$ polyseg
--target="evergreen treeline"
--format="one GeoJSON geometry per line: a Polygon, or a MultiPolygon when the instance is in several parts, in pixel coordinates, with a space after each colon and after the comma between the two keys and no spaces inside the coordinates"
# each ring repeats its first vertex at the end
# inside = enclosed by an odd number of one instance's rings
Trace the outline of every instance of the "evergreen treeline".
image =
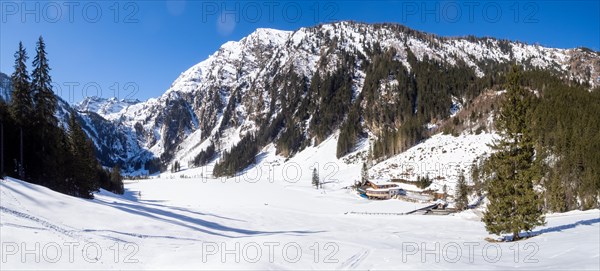
{"type": "Polygon", "coordinates": [[[389,157],[405,150],[428,136],[425,127],[427,123],[449,117],[452,104],[452,96],[468,101],[478,96],[483,89],[492,87],[498,80],[496,73],[504,68],[500,65],[487,67],[494,71],[481,78],[477,78],[472,68],[463,63],[458,63],[453,66],[426,58],[419,60],[408,50],[407,60],[410,65],[410,71],[400,62],[396,60],[397,51],[393,50],[384,51],[376,44],[370,53],[372,61],[366,69],[365,84],[361,94],[365,104],[363,115],[365,123],[378,137],[373,146],[372,153],[374,159],[389,157]]]}
{"type": "Polygon", "coordinates": [[[525,72],[521,84],[540,92],[540,97],[534,100],[534,107],[531,118],[532,133],[535,141],[536,152],[540,157],[541,183],[544,187],[544,205],[547,210],[559,212],[577,209],[586,209],[597,208],[600,204],[598,200],[600,196],[600,150],[600,89],[589,91],[586,87],[575,84],[566,84],[546,72],[536,71],[525,72]]]}
{"type": "Polygon", "coordinates": [[[195,156],[192,162],[193,165],[197,167],[206,165],[207,164],[214,159],[216,155],[215,146],[212,142],[211,143],[206,149],[202,150],[199,154],[195,156]]]}
{"type": "Polygon", "coordinates": [[[243,137],[239,143],[233,147],[228,151],[224,151],[222,155],[221,161],[216,164],[213,170],[213,174],[216,176],[233,176],[239,171],[255,163],[255,157],[257,154],[259,149],[258,147],[258,143],[254,135],[248,135],[243,137]]]}
{"type": "Polygon", "coordinates": [[[359,97],[352,105],[346,119],[340,127],[340,132],[337,144],[336,156],[339,158],[351,152],[354,148],[357,142],[361,138],[365,138],[366,134],[363,130],[361,123],[362,118],[361,113],[360,105],[363,97],[359,95],[359,97]]]}
{"type": "Polygon", "coordinates": [[[28,56],[21,42],[15,56],[15,72],[11,75],[12,89],[10,103],[0,102],[0,120],[3,132],[0,141],[2,156],[0,174],[18,178],[22,180],[41,185],[66,194],[86,198],[93,198],[93,193],[101,187],[116,193],[123,193],[123,186],[119,170],[107,171],[99,163],[95,156],[93,143],[84,132],[74,114],[72,113],[65,129],[59,125],[55,115],[57,107],[57,99],[52,90],[50,71],[44,41],[41,36],[37,43],[35,56],[33,62],[33,70],[30,77],[27,71],[27,64],[28,56]]]}
{"type": "MultiPolygon", "coordinates": [[[[561,212],[578,209],[583,210],[597,208],[600,204],[597,200],[600,196],[600,152],[592,150],[600,149],[600,119],[598,115],[600,111],[600,89],[590,91],[586,85],[563,81],[549,72],[540,70],[529,70],[521,73],[518,84],[530,91],[535,90],[537,95],[531,95],[530,110],[525,121],[530,128],[530,135],[537,159],[535,166],[536,175],[535,184],[542,188],[542,195],[543,207],[546,211],[561,212]]],[[[475,168],[475,176],[477,181],[486,180],[494,170],[486,169],[486,163],[475,168]]],[[[483,187],[488,187],[490,183],[484,183],[483,187]]]]}
{"type": "Polygon", "coordinates": [[[281,133],[276,141],[277,153],[287,157],[292,155],[307,145],[305,131],[306,127],[306,123],[310,116],[311,99],[307,99],[309,88],[309,79],[298,75],[294,70],[293,65],[284,78],[277,77],[275,82],[279,81],[283,82],[282,89],[279,93],[279,99],[281,102],[281,112],[276,118],[274,123],[278,123],[281,133]]]}
{"type": "Polygon", "coordinates": [[[431,180],[429,176],[424,177],[420,176],[417,178],[417,182],[416,180],[415,185],[421,189],[425,189],[431,185],[433,181],[431,180]]]}
{"type": "Polygon", "coordinates": [[[355,62],[354,58],[348,54],[344,54],[343,65],[333,73],[325,75],[321,75],[318,71],[313,77],[310,86],[310,95],[314,95],[313,102],[313,117],[310,122],[310,131],[315,139],[315,144],[319,144],[330,135],[331,135],[344,119],[349,110],[352,100],[352,75],[354,71],[353,67],[355,62]]]}

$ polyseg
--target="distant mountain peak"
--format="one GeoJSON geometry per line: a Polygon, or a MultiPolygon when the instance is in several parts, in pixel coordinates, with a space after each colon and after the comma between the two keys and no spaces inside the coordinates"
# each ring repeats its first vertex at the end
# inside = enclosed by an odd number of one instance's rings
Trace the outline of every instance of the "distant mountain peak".
{"type": "Polygon", "coordinates": [[[11,93],[10,95],[10,93],[12,88],[12,84],[11,80],[9,76],[1,72],[0,73],[0,100],[6,101],[10,100],[11,93]]]}
{"type": "Polygon", "coordinates": [[[115,97],[106,98],[94,96],[89,96],[91,97],[87,97],[73,107],[80,112],[91,112],[96,113],[108,120],[118,118],[118,113],[129,106],[140,103],[141,101],[134,99],[119,99],[115,97]]]}

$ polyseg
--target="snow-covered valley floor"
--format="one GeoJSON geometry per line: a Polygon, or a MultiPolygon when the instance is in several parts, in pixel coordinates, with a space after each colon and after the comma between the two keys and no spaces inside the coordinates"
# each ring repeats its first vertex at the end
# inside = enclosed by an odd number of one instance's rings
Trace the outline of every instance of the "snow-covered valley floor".
{"type": "Polygon", "coordinates": [[[549,215],[547,225],[535,230],[541,235],[515,243],[488,243],[485,238],[490,237],[474,211],[448,216],[431,216],[409,215],[385,216],[348,214],[353,211],[367,211],[406,212],[422,206],[397,200],[369,201],[359,197],[349,190],[334,187],[316,191],[304,177],[296,183],[277,180],[272,182],[264,178],[254,182],[167,178],[127,182],[124,197],[100,191],[94,200],[79,199],[59,194],[45,188],[12,179],[2,180],[0,184],[0,234],[2,246],[2,269],[297,269],[513,269],[600,269],[600,210],[549,215]]]}
{"type": "MultiPolygon", "coordinates": [[[[583,269],[600,270],[600,210],[547,215],[547,226],[534,229],[537,236],[515,243],[489,243],[486,238],[496,238],[487,233],[480,219],[480,209],[446,216],[402,215],[367,215],[363,213],[406,213],[428,205],[397,200],[371,201],[363,198],[346,188],[359,178],[361,164],[344,164],[335,157],[336,139],[330,138],[318,147],[309,147],[288,160],[276,155],[273,148],[267,148],[257,159],[259,166],[252,167],[238,177],[230,179],[210,179],[210,166],[162,174],[152,179],[126,182],[124,195],[115,195],[102,190],[92,201],[66,196],[42,187],[8,178],[0,181],[0,269],[56,269],[60,270],[85,269],[180,269],[363,269],[387,270],[410,269],[583,269]],[[312,169],[317,167],[325,188],[317,190],[311,186],[312,169]]],[[[386,163],[400,164],[406,161],[418,165],[449,161],[447,153],[453,153],[452,165],[466,165],[474,158],[470,155],[458,155],[466,151],[484,153],[488,135],[475,136],[435,136],[410,150],[373,167],[375,175],[395,174],[386,163]],[[423,149],[437,150],[427,155],[408,155],[423,149]]],[[[441,173],[446,183],[451,183],[456,171],[447,170],[441,173]]]]}

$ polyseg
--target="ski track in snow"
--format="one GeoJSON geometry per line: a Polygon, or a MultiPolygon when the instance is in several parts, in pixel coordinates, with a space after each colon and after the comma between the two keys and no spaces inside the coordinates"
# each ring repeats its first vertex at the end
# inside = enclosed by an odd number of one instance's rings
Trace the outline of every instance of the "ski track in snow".
{"type": "Polygon", "coordinates": [[[33,222],[39,225],[43,228],[50,231],[61,234],[70,238],[81,240],[85,239],[80,235],[76,234],[76,231],[65,228],[49,222],[38,217],[7,208],[0,205],[0,212],[20,218],[33,222]]]}
{"type": "Polygon", "coordinates": [[[357,268],[362,261],[367,258],[371,250],[365,249],[349,258],[341,264],[339,268],[336,269],[339,270],[352,270],[357,269],[357,268]]]}

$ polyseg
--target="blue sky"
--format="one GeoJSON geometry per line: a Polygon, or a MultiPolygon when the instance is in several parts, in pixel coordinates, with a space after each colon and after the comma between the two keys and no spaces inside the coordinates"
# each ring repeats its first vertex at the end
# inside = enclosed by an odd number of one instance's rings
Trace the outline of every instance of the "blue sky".
{"type": "Polygon", "coordinates": [[[19,41],[23,41],[32,60],[36,40],[41,34],[45,38],[56,92],[69,102],[78,102],[86,96],[92,96],[146,99],[161,95],[183,71],[206,58],[227,41],[241,39],[257,28],[264,27],[291,30],[324,22],[347,20],[367,22],[397,22],[415,29],[446,36],[489,36],[540,44],[545,46],[567,48],[583,46],[600,51],[600,0],[572,1],[381,1],[149,1],[94,1],[90,2],[70,1],[14,1],[0,0],[0,71],[9,74],[13,71],[14,55],[19,41]]]}

